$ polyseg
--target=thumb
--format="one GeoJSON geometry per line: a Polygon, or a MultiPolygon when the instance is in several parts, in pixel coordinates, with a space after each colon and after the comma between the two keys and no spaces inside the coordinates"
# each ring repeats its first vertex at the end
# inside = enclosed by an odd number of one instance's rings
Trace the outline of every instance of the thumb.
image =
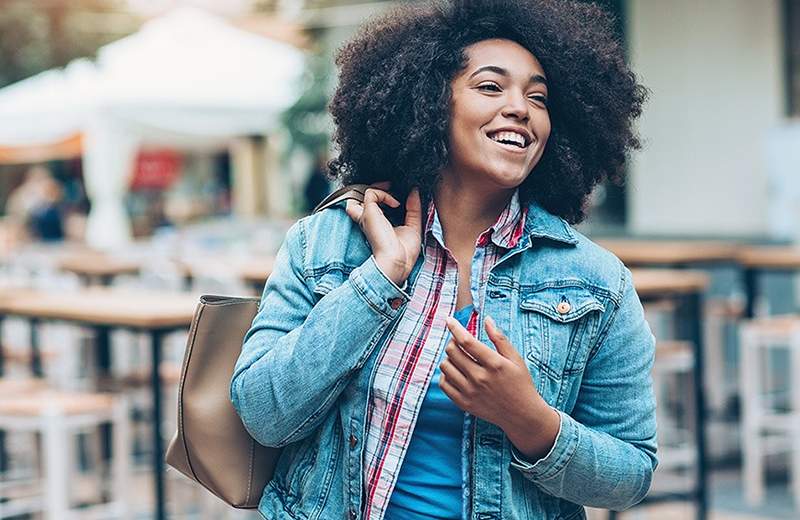
{"type": "Polygon", "coordinates": [[[516,360],[521,359],[519,354],[515,347],[510,342],[503,332],[498,327],[493,319],[488,315],[484,321],[485,329],[489,338],[495,346],[497,352],[505,358],[516,361],[516,360]]]}

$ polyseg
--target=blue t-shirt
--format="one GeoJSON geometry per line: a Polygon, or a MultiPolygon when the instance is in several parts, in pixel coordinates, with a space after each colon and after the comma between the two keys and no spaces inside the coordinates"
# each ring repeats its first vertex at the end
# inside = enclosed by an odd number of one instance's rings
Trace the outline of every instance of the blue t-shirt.
{"type": "MultiPolygon", "coordinates": [[[[455,405],[439,387],[440,370],[437,362],[433,377],[420,409],[419,416],[385,516],[385,520],[460,520],[462,511],[462,478],[461,447],[464,412],[455,405]]],[[[472,304],[456,312],[453,316],[465,327],[473,310],[472,304]]],[[[446,355],[443,350],[440,363],[446,355]]]]}

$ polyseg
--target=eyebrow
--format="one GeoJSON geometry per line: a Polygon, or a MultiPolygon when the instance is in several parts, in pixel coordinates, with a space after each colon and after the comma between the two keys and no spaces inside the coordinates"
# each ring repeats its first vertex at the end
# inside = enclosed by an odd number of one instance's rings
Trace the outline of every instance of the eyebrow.
{"type": "MultiPolygon", "coordinates": [[[[493,72],[506,77],[510,76],[509,72],[505,69],[501,67],[493,65],[488,65],[479,68],[470,75],[470,79],[471,78],[482,72],[487,71],[493,72]]],[[[531,84],[542,84],[547,86],[547,81],[545,77],[539,74],[535,74],[530,77],[529,82],[531,84]]]]}

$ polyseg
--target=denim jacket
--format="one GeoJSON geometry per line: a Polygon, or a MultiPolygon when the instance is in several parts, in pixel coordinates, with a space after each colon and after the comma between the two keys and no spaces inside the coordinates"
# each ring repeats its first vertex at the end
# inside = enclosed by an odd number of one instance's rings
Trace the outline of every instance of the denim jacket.
{"type": "MultiPolygon", "coordinates": [[[[632,506],[646,496],[657,461],[655,407],[650,375],[655,345],[628,270],[614,256],[568,226],[566,222],[531,203],[522,240],[495,265],[485,285],[478,288],[485,303],[480,316],[491,315],[524,357],[540,395],[559,412],[561,423],[556,442],[548,454],[538,461],[525,460],[496,425],[475,418],[462,462],[469,476],[471,502],[465,510],[471,520],[584,519],[583,505],[618,510],[632,506]]],[[[377,357],[409,299],[421,262],[413,270],[403,291],[379,270],[364,236],[341,206],[301,219],[289,230],[264,291],[260,307],[246,338],[231,381],[231,399],[249,433],[264,446],[283,447],[274,476],[264,490],[258,511],[267,519],[360,519],[362,502],[362,446],[369,395],[377,357]]],[[[481,323],[478,340],[491,344],[481,323]]]]}

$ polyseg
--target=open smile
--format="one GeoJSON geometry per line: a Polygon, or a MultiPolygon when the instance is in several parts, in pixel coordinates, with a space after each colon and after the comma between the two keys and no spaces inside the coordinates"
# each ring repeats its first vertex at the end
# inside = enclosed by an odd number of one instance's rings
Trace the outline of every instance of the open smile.
{"type": "Polygon", "coordinates": [[[524,155],[528,153],[529,147],[535,143],[535,140],[523,146],[509,142],[493,139],[487,135],[484,134],[487,139],[497,146],[510,153],[518,155],[524,155]]]}

